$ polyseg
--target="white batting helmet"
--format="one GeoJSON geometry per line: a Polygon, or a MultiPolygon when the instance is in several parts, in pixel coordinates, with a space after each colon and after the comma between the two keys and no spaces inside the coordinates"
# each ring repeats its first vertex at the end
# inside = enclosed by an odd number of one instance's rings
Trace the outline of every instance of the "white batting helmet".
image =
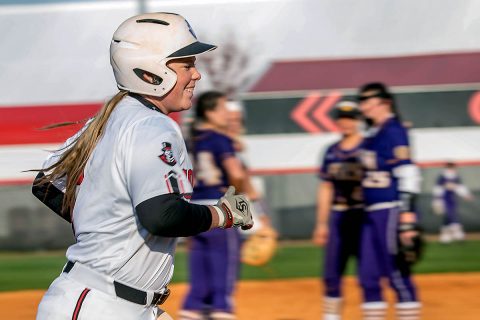
{"type": "Polygon", "coordinates": [[[175,13],[148,13],[129,18],[120,25],[113,36],[110,48],[110,60],[118,87],[127,91],[161,97],[170,91],[174,86],[177,80],[177,74],[165,65],[169,60],[179,58],[192,56],[214,50],[216,46],[199,42],[194,32],[186,19],[175,13]],[[146,81],[143,77],[145,73],[153,78],[153,84],[146,81]]]}

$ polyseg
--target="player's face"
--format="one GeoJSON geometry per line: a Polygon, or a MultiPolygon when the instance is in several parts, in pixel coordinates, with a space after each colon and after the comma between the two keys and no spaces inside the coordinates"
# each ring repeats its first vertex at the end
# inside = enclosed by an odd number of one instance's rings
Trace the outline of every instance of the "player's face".
{"type": "MultiPolygon", "coordinates": [[[[365,117],[373,120],[374,121],[385,114],[390,112],[390,107],[388,103],[383,99],[377,97],[374,97],[364,100],[359,103],[359,107],[361,111],[365,117]]],[[[366,92],[365,95],[370,95],[370,92],[366,92]]]]}
{"type": "Polygon", "coordinates": [[[341,134],[345,136],[348,136],[359,132],[359,120],[350,118],[343,117],[336,120],[336,124],[339,129],[341,134]]]}
{"type": "Polygon", "coordinates": [[[226,98],[222,97],[217,100],[217,102],[216,107],[212,110],[206,112],[207,122],[213,126],[214,127],[220,129],[225,129],[228,125],[228,111],[226,105],[226,98]]]}
{"type": "Polygon", "coordinates": [[[228,126],[229,132],[230,132],[235,135],[241,135],[244,129],[243,126],[243,115],[241,111],[228,111],[228,126]]]}
{"type": "Polygon", "coordinates": [[[201,76],[195,66],[196,57],[189,57],[185,58],[182,58],[171,60],[166,65],[175,72],[177,76],[177,82],[171,91],[164,96],[157,100],[155,104],[159,107],[162,112],[166,114],[178,111],[187,110],[192,107],[192,100],[195,86],[197,81],[201,79],[201,76]]]}

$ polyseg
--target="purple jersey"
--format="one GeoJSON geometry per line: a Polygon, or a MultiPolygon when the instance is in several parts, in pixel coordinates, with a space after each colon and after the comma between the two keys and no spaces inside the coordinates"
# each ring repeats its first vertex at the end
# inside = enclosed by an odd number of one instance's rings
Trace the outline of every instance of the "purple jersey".
{"type": "Polygon", "coordinates": [[[363,198],[361,185],[361,181],[363,173],[363,169],[359,159],[360,151],[362,147],[362,144],[350,150],[342,150],[338,142],[329,147],[325,153],[322,165],[319,174],[321,179],[332,182],[334,187],[334,196],[333,205],[338,205],[350,207],[356,206],[363,204],[363,198]]]}
{"type": "Polygon", "coordinates": [[[221,163],[227,158],[235,155],[232,139],[227,136],[212,130],[197,130],[194,135],[193,142],[193,153],[194,169],[196,181],[193,191],[192,200],[199,199],[218,199],[224,195],[229,184],[227,175],[225,169],[221,163]]]}
{"type": "Polygon", "coordinates": [[[455,197],[457,193],[457,190],[462,184],[460,177],[456,174],[448,174],[444,172],[438,177],[437,181],[436,186],[440,188],[443,192],[441,193],[444,200],[448,202],[453,202],[455,201],[455,197]]]}
{"type": "Polygon", "coordinates": [[[368,136],[365,140],[364,147],[361,157],[363,165],[365,169],[364,176],[362,183],[365,203],[367,206],[382,203],[397,201],[399,200],[398,183],[397,179],[393,173],[396,167],[404,165],[412,164],[410,157],[408,136],[406,128],[402,125],[396,117],[392,117],[385,122],[382,126],[372,128],[368,136]]]}

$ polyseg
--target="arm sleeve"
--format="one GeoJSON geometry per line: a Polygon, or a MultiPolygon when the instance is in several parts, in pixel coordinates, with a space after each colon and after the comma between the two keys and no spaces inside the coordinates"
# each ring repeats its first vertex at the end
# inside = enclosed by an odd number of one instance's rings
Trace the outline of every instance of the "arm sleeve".
{"type": "MultiPolygon", "coordinates": [[[[65,220],[71,223],[70,212],[66,212],[62,211],[63,200],[66,187],[66,177],[63,177],[54,181],[46,182],[48,183],[39,184],[40,181],[45,175],[42,170],[36,177],[32,186],[32,194],[36,197],[49,208],[65,220]]],[[[59,161],[64,152],[70,148],[89,125],[94,118],[90,118],[86,123],[78,132],[66,140],[60,148],[54,152],[50,153],[43,163],[41,168],[47,168],[53,165],[58,161],[59,161]]]]}
{"type": "Polygon", "coordinates": [[[32,189],[32,194],[36,197],[49,208],[53,211],[58,215],[71,224],[71,219],[69,211],[62,211],[63,200],[64,198],[64,193],[60,190],[53,184],[51,182],[40,184],[39,185],[39,181],[45,176],[43,172],[40,172],[36,177],[33,184],[32,189]]]}
{"type": "Polygon", "coordinates": [[[420,169],[412,162],[410,151],[410,147],[408,139],[407,131],[403,126],[399,125],[390,129],[389,136],[391,143],[393,159],[391,159],[393,174],[398,180],[398,188],[400,192],[415,194],[420,193],[421,187],[421,181],[422,181],[420,169]]]}
{"type": "Polygon", "coordinates": [[[395,167],[393,171],[394,176],[398,179],[398,190],[401,192],[405,192],[409,193],[416,194],[420,193],[421,189],[421,183],[422,179],[421,175],[420,170],[415,164],[411,163],[409,164],[405,164],[395,167]]]}
{"type": "Polygon", "coordinates": [[[191,204],[185,201],[177,194],[166,194],[151,198],[137,205],[136,210],[137,215],[142,226],[154,235],[166,237],[181,237],[192,236],[210,229],[212,219],[210,210],[207,206],[191,204]]]}

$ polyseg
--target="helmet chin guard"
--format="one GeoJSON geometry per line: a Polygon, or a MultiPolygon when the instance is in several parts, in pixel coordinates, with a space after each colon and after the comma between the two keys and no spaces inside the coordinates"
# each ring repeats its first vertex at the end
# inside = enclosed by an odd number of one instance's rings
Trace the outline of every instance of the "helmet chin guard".
{"type": "Polygon", "coordinates": [[[170,13],[148,13],[132,17],[123,22],[114,33],[110,47],[110,60],[118,88],[135,93],[161,97],[168,93],[174,86],[177,80],[177,74],[167,67],[167,62],[173,59],[193,56],[216,49],[216,46],[204,43],[198,41],[194,32],[187,20],[178,14],[170,13]],[[152,83],[143,78],[144,74],[153,79],[152,83]]]}

